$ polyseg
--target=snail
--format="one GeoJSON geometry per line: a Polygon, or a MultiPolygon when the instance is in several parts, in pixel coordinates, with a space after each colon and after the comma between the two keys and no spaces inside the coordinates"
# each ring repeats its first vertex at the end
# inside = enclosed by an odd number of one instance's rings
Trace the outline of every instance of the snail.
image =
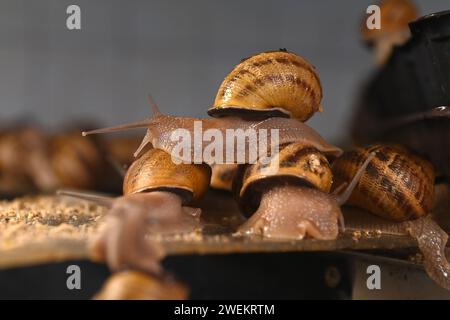
{"type": "Polygon", "coordinates": [[[126,270],[128,271],[119,272],[112,275],[103,286],[100,292],[96,294],[94,298],[97,300],[185,300],[188,296],[188,290],[184,285],[179,283],[174,280],[167,277],[158,278],[142,272],[126,270]]]}
{"type": "Polygon", "coordinates": [[[213,106],[208,110],[208,114],[214,117],[230,116],[253,117],[262,117],[266,118],[274,116],[292,117],[301,121],[306,121],[317,111],[322,111],[321,103],[322,91],[320,80],[313,66],[303,58],[293,53],[282,49],[278,51],[263,52],[244,59],[226,76],[219,88],[213,106]]]}
{"type": "MultiPolygon", "coordinates": [[[[260,53],[244,59],[226,76],[219,88],[213,105],[208,111],[209,115],[216,118],[237,117],[251,119],[262,119],[272,117],[289,117],[304,121],[308,119],[317,111],[322,111],[321,103],[322,95],[322,90],[319,76],[312,65],[303,58],[292,52],[281,49],[280,50],[260,53]]],[[[213,164],[212,168],[211,187],[231,192],[233,179],[239,166],[235,164],[213,164]]]]}
{"type": "Polygon", "coordinates": [[[58,180],[49,163],[48,159],[50,151],[49,149],[48,138],[42,130],[28,126],[2,134],[0,138],[0,170],[19,179],[26,178],[35,186],[39,189],[45,191],[53,190],[57,186],[58,180]]]}
{"type": "Polygon", "coordinates": [[[92,139],[83,139],[76,131],[53,134],[49,134],[34,126],[27,126],[6,131],[0,135],[0,170],[1,182],[5,184],[4,192],[10,194],[21,194],[27,192],[49,192],[61,187],[88,189],[105,189],[106,184],[109,187],[117,185],[110,173],[111,169],[106,160],[107,154],[102,146],[102,142],[92,139]]]}
{"type": "Polygon", "coordinates": [[[241,171],[241,176],[235,180],[234,191],[244,213],[251,217],[237,230],[237,235],[259,235],[269,238],[299,240],[308,235],[316,239],[326,240],[335,239],[338,234],[338,221],[343,222],[340,206],[344,204],[370,161],[370,156],[362,163],[348,186],[341,185],[334,194],[329,194],[332,183],[332,175],[331,168],[325,156],[312,146],[304,143],[295,143],[283,147],[269,165],[262,165],[258,163],[248,166],[241,171]],[[271,170],[274,165],[276,170],[271,170]]]}
{"type": "Polygon", "coordinates": [[[108,167],[105,158],[105,154],[98,143],[92,139],[84,139],[75,131],[70,133],[58,134],[51,137],[50,147],[51,151],[49,157],[49,162],[55,175],[58,180],[57,185],[60,187],[83,189],[103,189],[104,182],[111,182],[110,179],[106,179],[108,167]]]}
{"type": "Polygon", "coordinates": [[[200,209],[187,206],[197,202],[204,194],[209,186],[210,176],[210,167],[204,164],[173,164],[170,154],[158,149],[149,149],[128,168],[123,184],[123,196],[116,198],[106,197],[88,193],[62,190],[58,194],[94,201],[109,208],[105,229],[97,239],[92,240],[91,253],[95,260],[106,261],[111,269],[117,271],[127,268],[132,268],[160,276],[163,272],[159,262],[164,255],[162,248],[153,241],[146,241],[145,236],[149,231],[156,234],[190,232],[198,228],[200,209]]]}
{"type": "Polygon", "coordinates": [[[349,151],[335,161],[332,167],[336,183],[346,183],[361,163],[365,162],[369,154],[375,153],[374,159],[368,166],[366,171],[353,191],[347,203],[366,210],[385,219],[397,222],[402,230],[416,239],[419,247],[424,257],[424,267],[429,276],[440,285],[450,291],[450,265],[446,258],[444,250],[448,235],[428,216],[433,206],[435,170],[429,161],[412,153],[404,147],[396,145],[379,144],[349,151]]]}
{"type": "MultiPolygon", "coordinates": [[[[272,141],[272,131],[276,130],[279,134],[278,144],[269,146],[272,148],[292,142],[304,141],[309,143],[325,155],[338,156],[342,154],[342,149],[329,144],[313,129],[307,125],[295,119],[290,118],[274,117],[263,119],[247,119],[236,117],[206,118],[179,117],[162,114],[157,106],[149,95],[149,101],[152,107],[153,114],[151,118],[136,122],[106,128],[83,132],[83,136],[94,134],[113,132],[136,128],[147,128],[147,133],[134,155],[138,156],[149,142],[154,148],[162,150],[184,163],[193,163],[198,153],[203,154],[206,148],[210,148],[211,141],[203,139],[186,144],[188,150],[184,152],[177,152],[180,142],[180,138],[174,139],[173,134],[181,131],[184,137],[195,137],[199,128],[203,132],[210,129],[222,137],[227,137],[227,132],[243,133],[253,130],[258,133],[263,132],[268,133],[267,141],[272,141]]],[[[258,144],[251,143],[249,139],[245,139],[243,145],[234,144],[230,151],[228,142],[222,144],[218,151],[227,157],[226,163],[237,163],[240,155],[244,155],[243,163],[249,163],[249,155],[260,154],[258,150],[258,144]],[[227,156],[231,153],[231,159],[227,156]]],[[[215,163],[207,159],[200,160],[209,164],[215,163]]]]}
{"type": "Polygon", "coordinates": [[[407,25],[418,18],[418,14],[417,9],[413,3],[409,0],[384,0],[379,3],[380,11],[380,27],[368,29],[367,17],[364,18],[362,23],[361,30],[363,40],[369,45],[374,47],[375,53],[375,60],[378,65],[382,65],[386,63],[391,54],[394,47],[404,44],[410,37],[410,31],[407,25]]]}
{"type": "MultiPolygon", "coordinates": [[[[278,146],[294,143],[300,143],[316,150],[325,156],[336,157],[343,153],[340,149],[329,144],[312,129],[301,121],[309,118],[316,111],[321,109],[320,104],[322,93],[319,79],[312,66],[304,60],[293,53],[279,51],[259,54],[243,60],[225,79],[219,89],[214,106],[207,112],[217,118],[205,119],[167,116],[163,115],[150,96],[149,101],[153,111],[153,117],[143,121],[85,132],[84,135],[118,131],[125,129],[147,127],[147,133],[134,155],[138,155],[149,142],[155,148],[163,150],[174,157],[179,158],[185,163],[192,163],[196,149],[202,151],[209,146],[202,140],[200,145],[191,144],[189,151],[180,155],[174,154],[177,141],[171,139],[172,133],[180,129],[187,130],[189,136],[196,136],[194,131],[196,123],[200,123],[202,128],[216,130],[224,137],[228,130],[240,130],[244,132],[249,129],[260,131],[279,130],[279,137],[278,146]],[[259,101],[252,92],[253,88],[259,94],[259,101]],[[259,87],[245,87],[251,83],[259,87]]],[[[247,139],[244,146],[234,150],[233,154],[242,153],[246,155],[251,154],[256,145],[249,143],[247,139]]],[[[239,162],[234,158],[225,164],[232,165],[239,162]]],[[[225,182],[224,188],[229,188],[230,179],[225,182]]],[[[210,165],[216,165],[218,163],[203,161],[210,165]]],[[[247,157],[242,163],[250,163],[247,157]]]]}

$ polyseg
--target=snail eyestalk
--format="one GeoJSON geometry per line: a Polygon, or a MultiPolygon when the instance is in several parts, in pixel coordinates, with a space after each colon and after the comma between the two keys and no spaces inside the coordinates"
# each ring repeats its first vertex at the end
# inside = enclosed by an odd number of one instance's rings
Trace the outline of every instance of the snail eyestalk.
{"type": "Polygon", "coordinates": [[[375,156],[375,152],[371,152],[362,165],[361,165],[348,186],[347,187],[342,193],[336,196],[337,201],[340,206],[346,203],[355,188],[359,182],[367,167],[371,161],[375,156]]]}
{"type": "Polygon", "coordinates": [[[82,136],[86,136],[96,134],[108,133],[124,131],[126,130],[140,128],[148,128],[152,123],[153,118],[149,118],[151,119],[142,120],[135,122],[114,126],[88,131],[84,131],[82,132],[82,136]]]}

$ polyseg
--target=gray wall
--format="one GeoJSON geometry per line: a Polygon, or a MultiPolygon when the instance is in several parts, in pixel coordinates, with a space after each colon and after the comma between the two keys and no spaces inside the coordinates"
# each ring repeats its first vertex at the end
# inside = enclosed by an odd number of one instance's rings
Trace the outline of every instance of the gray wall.
{"type": "MultiPolygon", "coordinates": [[[[359,23],[368,5],[374,2],[365,0],[279,1],[211,1],[205,0],[183,1],[121,1],[91,0],[61,1],[55,0],[35,1],[1,0],[0,5],[0,124],[27,115],[49,127],[78,118],[94,118],[107,125],[138,119],[149,114],[146,98],[148,91],[153,95],[164,112],[173,114],[201,116],[212,103],[221,80],[241,58],[257,52],[285,47],[309,59],[318,69],[323,83],[325,112],[314,117],[310,123],[332,142],[342,139],[346,132],[346,125],[358,86],[372,68],[371,54],[359,42],[359,23]],[[69,31],[66,27],[66,9],[69,4],[79,4],[82,11],[82,31],[69,31]]],[[[423,14],[450,8],[449,0],[416,0],[423,14]]]]}

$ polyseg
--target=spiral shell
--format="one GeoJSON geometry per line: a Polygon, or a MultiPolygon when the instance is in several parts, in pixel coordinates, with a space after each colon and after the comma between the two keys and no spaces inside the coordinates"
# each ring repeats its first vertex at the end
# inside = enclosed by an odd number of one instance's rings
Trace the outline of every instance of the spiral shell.
{"type": "Polygon", "coordinates": [[[170,154],[158,149],[150,149],[131,165],[127,172],[124,180],[123,189],[124,195],[155,190],[169,190],[180,194],[183,198],[183,202],[186,203],[199,200],[205,193],[209,185],[211,175],[211,171],[210,167],[204,164],[197,165],[191,164],[175,164],[172,160],[170,154]]]}
{"type": "Polygon", "coordinates": [[[50,161],[52,168],[58,179],[61,186],[82,189],[91,189],[98,187],[104,177],[105,169],[106,165],[105,160],[99,147],[95,141],[91,139],[86,139],[77,132],[58,135],[52,138],[51,145],[51,151],[50,161]]]}
{"type": "Polygon", "coordinates": [[[418,18],[418,11],[414,4],[408,0],[385,0],[380,2],[380,29],[369,29],[367,26],[367,16],[364,17],[361,29],[363,39],[368,42],[372,41],[380,37],[397,32],[409,31],[408,28],[408,24],[418,18]]]}
{"type": "Polygon", "coordinates": [[[252,214],[258,207],[262,193],[268,190],[269,186],[280,184],[295,184],[306,185],[328,193],[331,188],[333,177],[330,164],[325,156],[312,146],[302,143],[294,143],[282,147],[277,155],[268,164],[264,164],[259,161],[255,164],[243,167],[236,177],[233,187],[233,191],[245,214],[252,214]]]}
{"type": "Polygon", "coordinates": [[[349,182],[358,168],[372,151],[377,154],[370,163],[353,192],[347,203],[366,210],[386,219],[397,221],[411,220],[425,215],[431,211],[433,205],[434,185],[435,176],[433,167],[430,162],[413,154],[404,148],[396,145],[374,145],[369,147],[356,149],[345,153],[333,163],[334,185],[338,186],[344,182],[349,182]]]}
{"type": "Polygon", "coordinates": [[[266,116],[288,116],[304,121],[308,119],[317,111],[321,111],[322,90],[320,80],[313,66],[303,58],[291,52],[283,51],[274,51],[257,54],[245,59],[234,68],[223,81],[218,91],[213,107],[208,110],[208,115],[219,117],[225,115],[248,114],[254,116],[260,114],[266,116]]]}

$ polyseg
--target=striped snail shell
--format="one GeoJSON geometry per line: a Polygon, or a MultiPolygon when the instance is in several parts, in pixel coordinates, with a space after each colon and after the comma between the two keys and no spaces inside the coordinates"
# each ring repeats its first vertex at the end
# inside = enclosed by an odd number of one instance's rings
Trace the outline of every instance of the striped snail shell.
{"type": "Polygon", "coordinates": [[[244,213],[250,215],[258,208],[262,193],[268,190],[268,186],[273,186],[279,184],[306,185],[325,192],[326,194],[330,191],[333,179],[331,167],[326,157],[315,148],[307,144],[299,142],[280,147],[279,153],[273,157],[269,164],[264,164],[259,161],[252,165],[244,166],[237,175],[233,187],[233,191],[244,213]]]}
{"type": "Polygon", "coordinates": [[[395,221],[404,221],[418,218],[429,213],[433,206],[434,184],[435,173],[432,164],[424,159],[413,154],[403,147],[395,145],[375,145],[364,148],[360,148],[346,152],[334,162],[332,167],[336,186],[349,181],[356,171],[358,167],[367,157],[371,152],[375,152],[376,156],[368,166],[348,201],[347,204],[356,206],[384,218],[395,221]]]}
{"type": "Polygon", "coordinates": [[[239,164],[213,164],[211,167],[212,171],[210,184],[212,188],[222,190],[228,191],[232,191],[233,180],[238,170],[239,164]]]}
{"type": "Polygon", "coordinates": [[[205,193],[209,185],[211,173],[210,167],[205,164],[175,164],[172,160],[170,154],[158,149],[151,149],[146,152],[130,166],[124,178],[123,193],[125,195],[136,193],[152,191],[171,191],[179,194],[182,198],[184,204],[199,200],[205,193]]]}
{"type": "Polygon", "coordinates": [[[281,50],[257,54],[243,60],[230,72],[220,86],[213,107],[208,110],[208,114],[215,117],[230,115],[269,116],[277,116],[292,117],[304,121],[308,119],[317,111],[321,111],[322,88],[319,77],[312,65],[301,57],[291,52],[281,50]]]}

